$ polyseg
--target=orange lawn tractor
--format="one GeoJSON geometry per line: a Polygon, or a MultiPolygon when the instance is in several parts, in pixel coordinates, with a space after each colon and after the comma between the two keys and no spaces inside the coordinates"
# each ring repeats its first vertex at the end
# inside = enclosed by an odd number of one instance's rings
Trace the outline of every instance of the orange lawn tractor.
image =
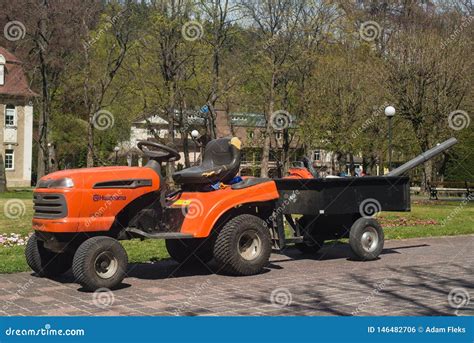
{"type": "Polygon", "coordinates": [[[144,167],[103,167],[58,171],[39,179],[34,194],[33,236],[28,241],[25,254],[28,264],[38,276],[55,277],[72,268],[75,279],[87,290],[116,287],[126,276],[128,259],[127,254],[119,241],[136,238],[147,239],[165,239],[169,255],[179,263],[215,260],[221,271],[236,275],[251,275],[261,272],[269,260],[272,248],[281,249],[291,243],[304,252],[316,253],[325,240],[349,236],[352,250],[359,259],[370,260],[377,258],[383,247],[383,232],[377,221],[366,214],[361,206],[369,199],[379,210],[406,211],[410,210],[409,179],[398,175],[379,177],[324,179],[317,178],[309,171],[278,179],[236,177],[240,167],[241,143],[238,138],[222,138],[211,141],[206,145],[201,165],[174,172],[173,179],[181,188],[177,191],[171,191],[164,181],[161,171],[161,164],[179,159],[179,153],[172,148],[150,141],[140,141],[137,146],[149,160],[144,167]],[[287,237],[284,220],[293,234],[287,237]]]}

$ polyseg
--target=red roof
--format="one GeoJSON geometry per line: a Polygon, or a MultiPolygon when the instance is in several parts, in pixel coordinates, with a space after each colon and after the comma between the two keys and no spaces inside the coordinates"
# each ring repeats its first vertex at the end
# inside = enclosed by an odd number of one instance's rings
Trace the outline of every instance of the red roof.
{"type": "Polygon", "coordinates": [[[0,47],[0,55],[3,55],[6,61],[4,73],[5,75],[4,85],[0,85],[0,95],[20,96],[27,97],[39,96],[29,88],[27,79],[23,70],[21,61],[8,51],[2,47],[0,47]]]}

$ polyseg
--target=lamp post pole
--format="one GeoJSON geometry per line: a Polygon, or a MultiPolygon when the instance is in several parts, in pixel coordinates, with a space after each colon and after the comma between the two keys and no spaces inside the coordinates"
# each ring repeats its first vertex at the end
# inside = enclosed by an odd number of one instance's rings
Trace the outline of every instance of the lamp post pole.
{"type": "Polygon", "coordinates": [[[115,165],[118,165],[118,153],[120,149],[117,145],[115,148],[114,146],[115,158],[115,165]]]}
{"type": "Polygon", "coordinates": [[[396,112],[394,107],[392,106],[387,106],[385,109],[385,115],[387,116],[388,122],[388,143],[389,163],[388,168],[390,172],[392,168],[392,119],[396,112]]]}
{"type": "Polygon", "coordinates": [[[198,130],[192,130],[191,135],[193,141],[195,146],[194,152],[194,156],[193,161],[195,166],[196,164],[196,155],[198,146],[197,139],[199,137],[199,133],[198,130]]]}

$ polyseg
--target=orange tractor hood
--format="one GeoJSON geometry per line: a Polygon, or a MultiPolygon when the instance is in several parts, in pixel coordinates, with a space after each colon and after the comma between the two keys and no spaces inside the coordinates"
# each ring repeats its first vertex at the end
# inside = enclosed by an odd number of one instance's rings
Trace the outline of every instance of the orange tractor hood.
{"type": "Polygon", "coordinates": [[[64,210],[68,215],[57,219],[48,219],[35,216],[33,220],[33,225],[36,230],[54,232],[99,231],[105,231],[109,229],[117,216],[127,205],[140,197],[160,189],[160,178],[154,169],[146,167],[99,167],[93,168],[64,170],[48,174],[39,181],[34,193],[36,203],[52,196],[63,198],[64,210]],[[58,187],[51,180],[69,179],[65,187],[58,187]]]}
{"type": "Polygon", "coordinates": [[[68,178],[72,180],[74,184],[74,188],[93,188],[96,183],[110,181],[114,181],[134,179],[151,179],[155,190],[159,187],[159,178],[156,172],[152,168],[117,166],[111,167],[101,167],[78,169],[71,169],[54,172],[47,175],[40,179],[41,182],[51,180],[55,180],[64,178],[68,178]]]}

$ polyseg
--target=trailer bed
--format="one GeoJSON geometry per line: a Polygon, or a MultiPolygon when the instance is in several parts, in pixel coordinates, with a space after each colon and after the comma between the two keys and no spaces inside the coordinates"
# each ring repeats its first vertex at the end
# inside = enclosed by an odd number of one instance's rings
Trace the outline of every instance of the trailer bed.
{"type": "Polygon", "coordinates": [[[361,207],[366,206],[371,208],[378,207],[378,211],[410,211],[410,187],[409,178],[404,176],[374,176],[370,177],[353,177],[306,179],[276,179],[275,181],[280,197],[280,206],[284,214],[323,215],[353,214],[361,212],[361,207]]]}

